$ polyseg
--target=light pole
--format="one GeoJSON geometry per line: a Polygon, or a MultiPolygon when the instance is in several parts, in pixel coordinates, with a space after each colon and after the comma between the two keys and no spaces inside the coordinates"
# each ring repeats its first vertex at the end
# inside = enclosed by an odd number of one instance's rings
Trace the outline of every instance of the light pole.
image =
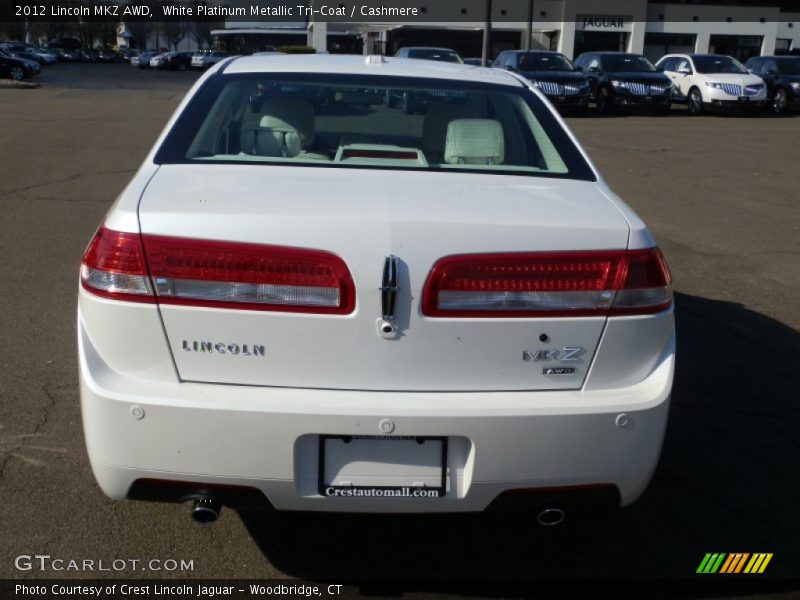
{"type": "Polygon", "coordinates": [[[481,65],[485,67],[488,63],[490,50],[491,24],[492,16],[492,0],[485,0],[485,15],[483,37],[481,61],[481,65]]]}
{"type": "Polygon", "coordinates": [[[533,11],[533,0],[528,0],[527,8],[527,12],[525,33],[525,37],[523,45],[523,50],[530,50],[531,48],[532,27],[533,11]]]}

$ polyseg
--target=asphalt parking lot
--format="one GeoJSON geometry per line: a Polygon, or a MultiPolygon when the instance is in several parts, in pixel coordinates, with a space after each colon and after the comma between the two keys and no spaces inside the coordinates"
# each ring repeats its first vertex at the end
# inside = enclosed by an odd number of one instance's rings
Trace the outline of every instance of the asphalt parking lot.
{"type": "Polygon", "coordinates": [[[678,363],[671,416],[660,466],[646,494],[633,507],[595,522],[569,519],[557,529],[526,528],[514,521],[471,516],[443,517],[241,516],[227,509],[214,527],[194,527],[184,506],[110,501],[100,492],[91,474],[83,441],[77,387],[75,308],[78,265],[85,245],[111,203],[134,172],[197,74],[142,71],[123,65],[59,65],[44,71],[37,90],[0,90],[0,297],[2,304],[0,362],[0,528],[0,577],[109,576],[164,577],[159,571],[56,572],[18,571],[13,564],[18,555],[46,554],[67,559],[190,559],[195,569],[168,574],[173,577],[292,577],[329,579],[436,578],[398,591],[470,593],[465,579],[526,577],[691,578],[705,552],[774,552],[766,577],[800,577],[800,301],[800,195],[798,191],[800,116],[783,118],[689,117],[677,107],[671,117],[627,116],[567,120],[614,189],[647,221],[672,267],[677,293],[678,363]]]}

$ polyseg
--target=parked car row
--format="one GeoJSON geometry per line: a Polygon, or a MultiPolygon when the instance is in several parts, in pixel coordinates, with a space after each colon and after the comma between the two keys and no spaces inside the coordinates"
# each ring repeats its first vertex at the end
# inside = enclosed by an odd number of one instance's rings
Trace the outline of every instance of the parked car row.
{"type": "Polygon", "coordinates": [[[40,64],[34,60],[32,60],[18,56],[13,53],[0,49],[0,78],[7,78],[18,81],[38,75],[41,70],[40,64]]]}
{"type": "Polygon", "coordinates": [[[189,69],[204,70],[210,67],[229,56],[226,52],[214,50],[200,50],[193,52],[158,52],[146,51],[130,57],[129,61],[132,66],[142,69],[152,68],[157,69],[177,70],[184,71],[189,69]]]}
{"type": "Polygon", "coordinates": [[[33,61],[43,65],[52,65],[58,62],[74,63],[78,62],[97,63],[106,63],[127,61],[132,51],[128,49],[121,49],[117,51],[106,49],[90,49],[82,50],[57,47],[37,46],[20,42],[0,42],[0,49],[11,55],[33,61]]]}
{"type": "Polygon", "coordinates": [[[35,76],[40,73],[42,65],[50,65],[60,62],[96,62],[100,63],[125,62],[143,69],[148,68],[184,71],[191,69],[206,69],[227,57],[228,53],[212,50],[169,52],[142,52],[133,49],[123,48],[117,51],[105,50],[76,50],[55,47],[51,48],[26,44],[19,42],[0,42],[0,77],[19,80],[35,76]]]}
{"type": "Polygon", "coordinates": [[[52,47],[36,46],[19,42],[0,41],[0,49],[10,56],[35,62],[41,65],[50,65],[59,62],[126,63],[143,68],[152,68],[173,70],[206,69],[230,55],[228,53],[216,50],[182,51],[168,52],[143,51],[127,48],[121,48],[116,51],[105,49],[91,49],[81,50],[52,47]]]}
{"type": "MultiPolygon", "coordinates": [[[[619,52],[587,52],[578,56],[574,63],[558,52],[539,50],[510,50],[499,53],[491,67],[512,71],[532,83],[561,111],[581,115],[593,102],[599,114],[606,115],[616,111],[643,109],[662,115],[668,115],[674,102],[686,104],[691,115],[698,115],[706,111],[733,111],[754,115],[766,108],[777,114],[800,109],[800,56],[767,56],[752,58],[744,65],[730,56],[714,54],[670,54],[661,58],[655,65],[643,55],[619,52]]],[[[399,50],[395,56],[479,65],[479,59],[464,61],[452,50],[445,48],[407,47],[399,50]]],[[[401,98],[387,97],[387,103],[391,106],[398,104],[406,110],[414,111],[414,98],[409,94],[401,98]]]]}
{"type": "MultiPolygon", "coordinates": [[[[646,109],[658,115],[668,115],[674,102],[686,104],[691,115],[698,115],[708,111],[733,111],[754,115],[767,108],[777,115],[800,110],[800,56],[766,56],[751,58],[745,66],[730,56],[714,54],[668,54],[654,64],[643,55],[619,52],[586,52],[573,61],[558,52],[541,50],[508,50],[500,53],[490,66],[513,72],[539,89],[561,111],[580,116],[593,102],[599,114],[606,115],[616,111],[646,109]]],[[[127,62],[135,67],[168,70],[207,69],[230,55],[226,52],[215,50],[160,52],[142,52],[125,48],[116,52],[39,47],[17,42],[0,42],[0,76],[21,79],[38,75],[42,66],[59,62],[127,62]]],[[[476,65],[481,59],[462,59],[453,49],[434,47],[405,47],[398,50],[397,57],[476,65]]],[[[399,94],[386,92],[384,100],[389,107],[399,106],[406,113],[425,111],[429,98],[409,91],[399,94]]]]}
{"type": "MultiPolygon", "coordinates": [[[[706,111],[733,111],[756,115],[766,107],[778,115],[795,106],[797,95],[788,96],[800,86],[791,87],[791,81],[782,81],[779,64],[785,65],[784,78],[791,79],[790,72],[800,73],[800,57],[761,57],[751,60],[746,67],[730,56],[711,54],[672,54],[662,57],[655,65],[642,55],[616,52],[593,52],[580,55],[574,63],[575,70],[586,77],[589,87],[589,96],[600,114],[608,114],[617,110],[647,108],[662,116],[668,114],[673,103],[687,104],[690,114],[698,115],[706,111]],[[769,85],[764,77],[753,69],[754,64],[771,64],[770,76],[777,84],[769,85]]],[[[540,83],[539,87],[548,95],[563,96],[559,90],[549,94],[545,84],[540,83]]],[[[538,78],[540,82],[551,78],[538,78]]]]}

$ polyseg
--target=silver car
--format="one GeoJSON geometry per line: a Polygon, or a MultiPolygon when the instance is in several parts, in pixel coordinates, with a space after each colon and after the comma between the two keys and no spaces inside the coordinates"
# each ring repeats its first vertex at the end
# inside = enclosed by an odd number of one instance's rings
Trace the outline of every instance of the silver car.
{"type": "Polygon", "coordinates": [[[204,50],[196,52],[192,57],[191,62],[191,67],[194,69],[207,69],[229,56],[228,52],[204,50]]]}

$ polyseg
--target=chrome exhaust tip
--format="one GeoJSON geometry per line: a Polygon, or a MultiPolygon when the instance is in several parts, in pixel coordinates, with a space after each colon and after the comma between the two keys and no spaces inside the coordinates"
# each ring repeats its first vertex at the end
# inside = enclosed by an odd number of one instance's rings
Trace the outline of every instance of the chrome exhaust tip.
{"type": "Polygon", "coordinates": [[[220,503],[211,498],[199,498],[194,500],[191,512],[191,517],[194,522],[199,525],[206,525],[211,524],[217,521],[222,508],[220,503]]]}
{"type": "Polygon", "coordinates": [[[540,511],[537,516],[537,522],[539,525],[549,527],[561,524],[565,518],[565,513],[562,509],[555,507],[551,507],[540,511]]]}

